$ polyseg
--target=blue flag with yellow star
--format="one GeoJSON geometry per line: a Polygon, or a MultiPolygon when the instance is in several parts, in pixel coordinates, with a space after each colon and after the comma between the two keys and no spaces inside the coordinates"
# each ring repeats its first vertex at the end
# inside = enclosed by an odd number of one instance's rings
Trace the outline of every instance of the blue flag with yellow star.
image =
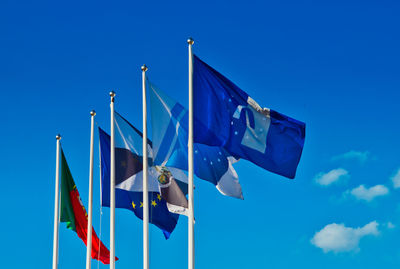
{"type": "MultiPolygon", "coordinates": [[[[115,139],[115,153],[116,175],[115,200],[116,208],[123,208],[131,210],[138,218],[143,219],[143,209],[142,168],[142,159],[141,152],[134,152],[124,147],[117,131],[115,139]]],[[[149,203],[150,207],[149,218],[149,222],[160,228],[163,232],[167,240],[176,226],[179,215],[169,212],[165,200],[160,196],[158,184],[153,172],[149,170],[149,203]]],[[[99,134],[101,158],[101,174],[102,206],[110,207],[110,136],[99,127],[99,134]]],[[[140,149],[142,141],[140,132],[135,134],[133,131],[126,136],[134,140],[129,142],[130,146],[136,145],[140,149]]],[[[115,129],[121,130],[121,124],[115,129]]],[[[150,158],[148,163],[151,164],[150,158]]]]}

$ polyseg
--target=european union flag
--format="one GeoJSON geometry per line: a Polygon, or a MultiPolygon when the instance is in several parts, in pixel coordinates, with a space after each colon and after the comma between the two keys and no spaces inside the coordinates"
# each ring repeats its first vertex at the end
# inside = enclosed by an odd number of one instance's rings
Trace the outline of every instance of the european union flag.
{"type": "MultiPolygon", "coordinates": [[[[122,145],[121,148],[121,139],[117,134],[125,127],[120,123],[119,128],[116,132],[115,142],[116,146],[115,151],[116,177],[115,198],[116,208],[124,208],[133,211],[138,218],[143,219],[143,200],[142,177],[142,156],[141,151],[133,152],[122,145]]],[[[169,212],[166,203],[162,198],[159,192],[158,183],[154,171],[149,171],[148,175],[149,183],[149,222],[155,225],[161,229],[167,239],[175,228],[179,215],[169,212]]],[[[110,136],[99,127],[101,159],[101,175],[102,197],[102,206],[110,207],[110,136]]],[[[132,132],[126,135],[132,140],[126,143],[137,146],[142,144],[141,133],[132,132]]],[[[115,117],[120,117],[117,113],[115,117]]]]}
{"type": "Polygon", "coordinates": [[[221,74],[205,63],[193,54],[194,128],[194,142],[214,146],[224,147],[233,157],[246,159],[265,169],[289,178],[294,178],[302,152],[305,138],[305,123],[299,121],[279,113],[271,109],[261,108],[250,96],[221,74]]]}

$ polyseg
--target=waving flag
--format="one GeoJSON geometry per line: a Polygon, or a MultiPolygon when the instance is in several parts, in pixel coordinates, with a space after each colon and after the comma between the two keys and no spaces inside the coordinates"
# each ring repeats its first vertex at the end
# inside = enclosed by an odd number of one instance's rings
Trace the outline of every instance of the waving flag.
{"type": "Polygon", "coordinates": [[[197,56],[193,55],[194,132],[194,142],[214,146],[220,146],[225,148],[227,152],[236,158],[246,159],[267,170],[289,178],[294,178],[302,152],[305,138],[305,123],[299,121],[279,113],[271,109],[262,108],[249,96],[224,76],[202,61],[197,56]]]}
{"type": "MultiPolygon", "coordinates": [[[[187,130],[188,122],[188,111],[180,104],[172,99],[149,82],[148,81],[151,106],[151,115],[152,123],[154,164],[188,170],[188,150],[187,146],[188,140],[187,130]]],[[[243,199],[242,190],[238,180],[238,176],[232,165],[236,161],[224,148],[205,145],[194,143],[194,171],[195,175],[202,179],[213,183],[222,194],[236,198],[243,199]]]]}
{"type": "MultiPolygon", "coordinates": [[[[142,148],[142,134],[128,122],[117,113],[115,113],[115,152],[116,174],[116,207],[129,209],[134,212],[137,217],[143,218],[143,207],[142,148]]],[[[170,190],[177,185],[175,179],[185,185],[187,178],[185,174],[178,169],[168,169],[152,166],[152,159],[149,157],[148,186],[149,193],[150,217],[149,222],[154,224],[162,230],[167,239],[175,227],[179,216],[168,211],[169,207],[174,208],[176,213],[185,213],[185,202],[187,203],[186,197],[182,194],[177,198],[181,189],[170,190]],[[167,204],[165,197],[169,198],[169,201],[179,204],[167,204]],[[184,201],[176,201],[183,196],[184,201]]],[[[110,196],[109,188],[110,182],[109,173],[110,147],[110,139],[109,135],[99,128],[101,151],[102,179],[102,206],[109,206],[110,196]]],[[[152,157],[151,141],[148,141],[149,145],[149,156],[152,157]]]]}
{"type": "MultiPolygon", "coordinates": [[[[182,170],[174,168],[167,168],[164,166],[153,165],[153,156],[152,143],[148,138],[148,154],[149,158],[148,163],[149,167],[148,176],[149,191],[158,191],[160,188],[161,197],[167,202],[167,206],[170,212],[187,215],[188,202],[185,196],[187,192],[187,177],[182,170]]],[[[130,151],[142,158],[142,133],[115,111],[115,124],[117,129],[116,138],[116,150],[126,152],[123,155],[131,156],[130,151]]],[[[142,163],[140,163],[139,172],[135,174],[129,175],[128,180],[121,184],[121,187],[125,189],[134,189],[141,185],[143,181],[142,176],[142,163]]],[[[133,164],[130,166],[138,166],[133,164]]],[[[130,160],[128,164],[132,163],[130,160]]]]}
{"type": "MultiPolygon", "coordinates": [[[[87,213],[81,201],[80,196],[73,179],[63,152],[61,150],[61,207],[60,222],[66,222],[67,228],[76,232],[79,238],[87,245],[87,232],[88,224],[87,213]]],[[[92,251],[91,255],[93,259],[100,260],[104,264],[110,264],[110,252],[104,245],[97,236],[93,228],[92,229],[92,251]]]]}

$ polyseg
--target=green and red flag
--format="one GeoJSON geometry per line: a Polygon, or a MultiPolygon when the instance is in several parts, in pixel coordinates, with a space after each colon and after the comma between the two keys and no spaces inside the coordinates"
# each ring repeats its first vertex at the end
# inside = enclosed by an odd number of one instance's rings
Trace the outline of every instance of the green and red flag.
{"type": "MultiPolygon", "coordinates": [[[[86,210],[81,201],[80,196],[68,166],[66,159],[62,150],[61,151],[61,207],[60,222],[66,222],[68,229],[74,230],[81,239],[87,246],[87,233],[88,219],[86,210]]],[[[93,259],[100,260],[104,264],[110,264],[110,252],[104,245],[97,236],[93,228],[92,229],[92,251],[91,255],[93,259]]]]}

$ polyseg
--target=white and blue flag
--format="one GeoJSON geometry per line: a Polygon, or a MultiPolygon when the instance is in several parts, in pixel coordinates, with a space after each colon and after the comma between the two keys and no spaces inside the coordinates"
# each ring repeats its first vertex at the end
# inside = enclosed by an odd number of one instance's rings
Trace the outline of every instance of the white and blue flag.
{"type": "Polygon", "coordinates": [[[193,86],[194,112],[194,143],[201,143],[206,145],[223,147],[228,153],[236,158],[242,158],[248,160],[265,169],[288,178],[294,178],[302,152],[305,138],[305,123],[289,117],[271,109],[260,107],[250,96],[221,74],[193,54],[193,86]]]}
{"type": "MultiPolygon", "coordinates": [[[[180,104],[148,82],[151,107],[152,135],[153,141],[153,160],[155,165],[170,167],[174,167],[179,169],[188,170],[188,111],[180,104]]],[[[199,178],[213,183],[222,194],[236,198],[243,199],[242,190],[238,180],[238,176],[232,165],[236,160],[223,148],[194,143],[194,174],[199,178]]]]}
{"type": "MultiPolygon", "coordinates": [[[[116,208],[125,208],[133,211],[138,218],[143,219],[143,172],[142,133],[132,125],[119,114],[115,111],[115,198],[116,208]]],[[[186,198],[181,187],[187,185],[187,176],[183,171],[175,168],[167,169],[165,167],[153,166],[152,157],[152,142],[148,139],[148,162],[149,166],[148,171],[149,213],[149,222],[160,228],[167,239],[174,229],[177,223],[178,215],[172,213],[185,214],[188,207],[186,198]]],[[[102,206],[110,206],[110,136],[99,128],[101,157],[102,201],[102,206]]]]}

